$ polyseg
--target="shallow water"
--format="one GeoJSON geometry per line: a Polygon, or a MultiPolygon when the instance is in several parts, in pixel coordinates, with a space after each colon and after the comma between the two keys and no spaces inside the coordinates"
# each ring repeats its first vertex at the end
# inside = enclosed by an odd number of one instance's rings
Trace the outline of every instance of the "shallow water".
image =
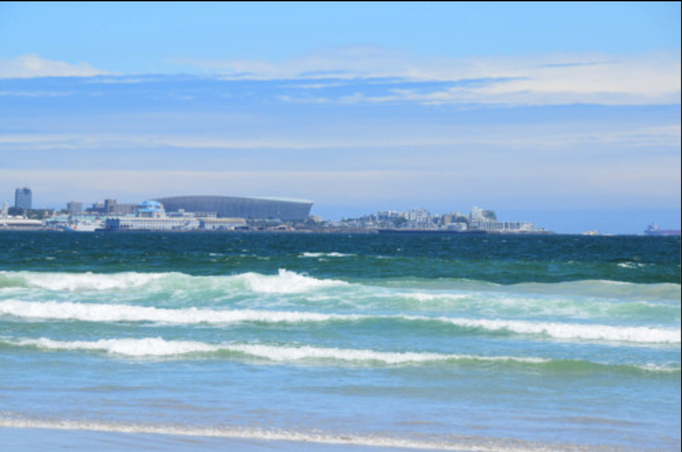
{"type": "Polygon", "coordinates": [[[1,232],[0,237],[0,426],[81,429],[324,441],[341,438],[352,444],[471,450],[680,450],[680,238],[655,237],[493,236],[464,237],[284,234],[78,234],[1,232]]]}

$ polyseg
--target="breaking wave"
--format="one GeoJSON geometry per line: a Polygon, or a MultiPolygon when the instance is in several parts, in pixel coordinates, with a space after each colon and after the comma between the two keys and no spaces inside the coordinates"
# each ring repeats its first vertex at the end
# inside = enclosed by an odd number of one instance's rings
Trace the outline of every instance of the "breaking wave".
{"type": "Polygon", "coordinates": [[[680,367],[675,367],[649,364],[639,365],[597,363],[588,361],[516,356],[491,356],[421,352],[389,352],[361,349],[347,349],[294,345],[238,344],[212,344],[194,341],[166,340],[158,337],[137,339],[103,339],[95,341],[62,341],[45,338],[12,340],[0,340],[0,344],[16,347],[34,347],[42,350],[103,352],[107,354],[138,358],[149,357],[172,357],[217,355],[222,356],[227,353],[234,358],[254,358],[279,363],[307,362],[339,365],[347,364],[381,366],[415,366],[440,363],[453,365],[462,364],[493,363],[508,365],[542,367],[550,370],[563,371],[605,370],[668,373],[680,372],[680,367]]]}
{"type": "Polygon", "coordinates": [[[185,289],[226,288],[245,289],[258,293],[300,293],[332,287],[347,286],[346,282],[330,279],[319,279],[282,269],[275,275],[266,275],[255,273],[246,273],[228,276],[193,276],[181,273],[143,273],[131,272],[107,274],[86,272],[87,273],[50,273],[28,272],[0,272],[0,288],[36,288],[55,291],[102,291],[123,290],[147,287],[154,289],[185,289]]]}
{"type": "Polygon", "coordinates": [[[299,312],[276,311],[238,310],[221,310],[190,308],[184,309],[167,309],[151,307],[123,305],[95,304],[64,302],[30,302],[10,300],[0,302],[0,314],[26,318],[68,320],[96,322],[157,322],[173,324],[196,324],[200,323],[221,324],[244,322],[283,323],[322,322],[333,320],[343,320],[352,321],[363,316],[352,316],[299,312]]]}
{"type": "Polygon", "coordinates": [[[161,294],[176,296],[182,293],[185,298],[207,298],[258,295],[269,296],[317,293],[324,296],[332,295],[345,305],[356,305],[360,308],[389,308],[397,302],[422,308],[430,303],[439,306],[460,306],[486,309],[494,304],[504,309],[515,308],[532,313],[554,315],[558,313],[578,318],[596,316],[605,318],[634,316],[638,318],[652,319],[658,317],[664,319],[679,318],[682,293],[679,284],[640,284],[603,281],[580,281],[560,283],[525,283],[513,285],[502,285],[479,281],[452,280],[414,281],[371,280],[353,283],[340,280],[319,278],[283,269],[274,274],[246,273],[222,276],[194,276],[176,272],[156,273],[125,272],[121,273],[80,273],[0,272],[0,293],[11,294],[23,290],[35,290],[34,295],[40,296],[40,291],[50,294],[86,296],[96,293],[112,293],[138,297],[161,294]]]}
{"type": "Polygon", "coordinates": [[[335,258],[350,257],[354,257],[358,255],[354,254],[350,254],[335,252],[305,252],[301,254],[301,257],[308,258],[321,258],[328,257],[335,258]]]}
{"type": "Polygon", "coordinates": [[[40,302],[7,300],[0,302],[0,315],[8,315],[20,318],[39,319],[70,320],[94,322],[155,322],[173,324],[227,324],[245,322],[276,323],[366,322],[381,321],[416,322],[432,324],[449,325],[464,329],[544,336],[561,340],[610,341],[646,344],[681,344],[680,328],[666,328],[615,326],[599,324],[588,324],[511,320],[476,319],[403,315],[331,314],[311,312],[250,310],[226,310],[190,308],[182,309],[167,309],[141,306],[62,302],[40,302]]]}

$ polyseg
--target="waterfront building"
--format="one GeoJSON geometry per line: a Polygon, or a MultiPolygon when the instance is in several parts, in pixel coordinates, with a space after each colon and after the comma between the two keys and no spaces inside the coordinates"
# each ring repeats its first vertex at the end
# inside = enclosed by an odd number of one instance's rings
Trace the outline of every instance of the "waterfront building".
{"type": "Polygon", "coordinates": [[[248,220],[268,220],[303,221],[307,219],[313,204],[311,201],[277,198],[256,198],[221,196],[175,196],[177,197],[156,198],[155,200],[163,204],[168,212],[177,212],[181,210],[188,212],[216,212],[219,218],[244,218],[248,220]]]}
{"type": "Polygon", "coordinates": [[[105,204],[102,200],[97,202],[93,203],[91,207],[89,209],[88,207],[88,212],[95,213],[104,214],[106,213],[105,208],[105,204]]]}
{"type": "Polygon", "coordinates": [[[105,229],[111,230],[128,231],[133,231],[137,230],[146,231],[169,231],[173,230],[182,231],[194,230],[199,228],[199,221],[195,218],[174,218],[166,217],[162,218],[144,217],[116,217],[112,218],[108,218],[105,223],[105,229]]]}
{"type": "Polygon", "coordinates": [[[531,222],[503,222],[487,220],[477,220],[470,222],[469,226],[471,229],[489,232],[512,233],[524,233],[536,231],[536,225],[531,222]]]}
{"type": "Polygon", "coordinates": [[[115,207],[117,203],[116,199],[106,199],[104,202],[104,213],[107,214],[112,214],[115,207]]]}
{"type": "Polygon", "coordinates": [[[224,230],[233,230],[241,228],[246,228],[247,224],[246,220],[242,218],[199,218],[199,225],[200,229],[205,230],[215,231],[224,230]]]}
{"type": "Polygon", "coordinates": [[[83,202],[72,201],[67,203],[67,210],[69,214],[70,215],[81,215],[83,212],[83,202]]]}
{"type": "Polygon", "coordinates": [[[421,208],[419,209],[415,209],[411,210],[408,214],[408,220],[412,222],[418,223],[422,223],[427,222],[430,218],[430,212],[425,209],[421,208]]]}
{"type": "Polygon", "coordinates": [[[156,231],[169,230],[194,230],[199,228],[199,223],[198,219],[191,217],[167,217],[163,205],[157,201],[150,200],[142,203],[139,207],[136,217],[116,217],[108,218],[105,223],[105,228],[111,230],[127,231],[142,230],[156,231]]]}
{"type": "Polygon", "coordinates": [[[157,201],[149,200],[140,204],[135,217],[128,216],[110,217],[105,221],[105,228],[109,230],[124,231],[178,231],[207,230],[213,231],[226,230],[233,230],[247,227],[247,221],[242,218],[216,218],[214,214],[198,217],[192,213],[178,212],[168,215],[163,205],[157,201]]]}
{"type": "Polygon", "coordinates": [[[409,215],[403,212],[391,211],[381,211],[377,213],[377,217],[379,221],[392,221],[396,220],[400,218],[407,220],[409,215]]]}
{"type": "Polygon", "coordinates": [[[458,222],[449,222],[451,223],[446,223],[444,226],[446,230],[451,231],[456,231],[461,232],[465,231],[469,228],[468,227],[466,223],[458,222]]]}
{"type": "Polygon", "coordinates": [[[108,199],[104,201],[104,213],[108,215],[117,216],[134,215],[140,207],[140,205],[136,203],[131,204],[127,203],[118,203],[116,199],[108,199]]]}
{"type": "Polygon", "coordinates": [[[31,188],[25,187],[23,188],[17,188],[15,191],[15,207],[23,209],[25,211],[32,209],[32,193],[31,188]]]}
{"type": "Polygon", "coordinates": [[[470,211],[469,218],[469,222],[471,223],[477,221],[479,221],[483,219],[483,210],[478,208],[479,207],[474,206],[470,211]]]}
{"type": "Polygon", "coordinates": [[[7,218],[0,218],[0,230],[38,230],[43,228],[43,222],[39,220],[30,219],[17,217],[13,218],[5,217],[7,218]]]}
{"type": "Polygon", "coordinates": [[[121,216],[130,215],[134,215],[138,209],[139,209],[140,205],[135,203],[117,203],[113,208],[111,212],[112,215],[121,216]]]}
{"type": "Polygon", "coordinates": [[[9,216],[9,208],[7,203],[5,202],[2,209],[0,211],[0,230],[37,230],[43,228],[43,224],[40,220],[35,220],[18,217],[13,217],[9,216]]]}

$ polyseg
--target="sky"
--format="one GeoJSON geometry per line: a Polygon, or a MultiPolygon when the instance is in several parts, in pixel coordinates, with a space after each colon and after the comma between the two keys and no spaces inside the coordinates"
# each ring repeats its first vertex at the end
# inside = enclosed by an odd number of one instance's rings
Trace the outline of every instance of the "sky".
{"type": "Polygon", "coordinates": [[[13,204],[14,188],[31,186],[35,206],[63,208],[70,199],[91,203],[108,197],[131,203],[154,197],[194,194],[282,197],[313,200],[313,213],[328,219],[355,217],[376,211],[426,208],[435,213],[466,212],[473,206],[496,210],[501,221],[529,221],[558,232],[640,233],[653,221],[665,228],[680,229],[680,40],[680,2],[522,2],[204,3],[60,3],[4,2],[0,4],[0,200],[13,204]]]}

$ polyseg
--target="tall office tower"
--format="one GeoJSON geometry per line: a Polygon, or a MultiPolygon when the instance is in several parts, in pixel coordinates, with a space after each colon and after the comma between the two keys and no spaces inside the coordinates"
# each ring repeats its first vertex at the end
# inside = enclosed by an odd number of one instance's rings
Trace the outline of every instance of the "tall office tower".
{"type": "Polygon", "coordinates": [[[83,202],[72,201],[67,203],[67,209],[70,215],[79,215],[83,213],[83,202]]]}
{"type": "Polygon", "coordinates": [[[17,188],[15,191],[15,207],[20,208],[26,210],[30,210],[32,207],[32,192],[30,188],[24,187],[26,188],[17,188]]]}

